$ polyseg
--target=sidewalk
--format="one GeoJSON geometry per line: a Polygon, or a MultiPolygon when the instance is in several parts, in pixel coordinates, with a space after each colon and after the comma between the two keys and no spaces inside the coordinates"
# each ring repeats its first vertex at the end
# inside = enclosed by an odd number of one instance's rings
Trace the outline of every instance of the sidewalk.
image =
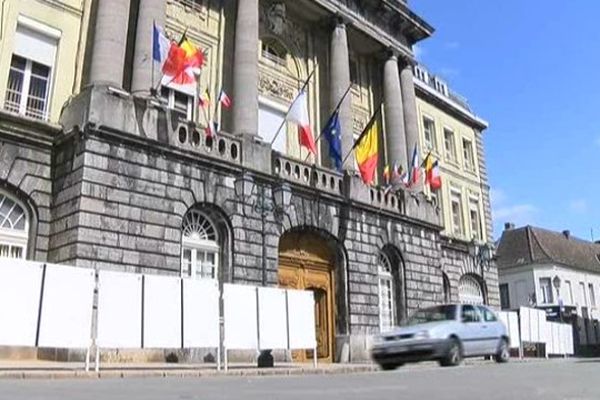
{"type": "MultiPolygon", "coordinates": [[[[272,376],[295,375],[334,374],[364,373],[379,371],[379,367],[375,364],[370,363],[356,364],[321,364],[315,369],[311,363],[304,364],[292,363],[276,363],[274,368],[257,368],[255,364],[248,364],[230,363],[228,371],[218,371],[215,364],[183,364],[161,363],[102,363],[100,372],[95,372],[93,363],[89,372],[85,372],[85,364],[80,362],[56,362],[37,360],[0,360],[0,379],[29,379],[118,378],[167,377],[189,378],[225,376],[272,376]]],[[[532,358],[524,359],[512,358],[510,363],[537,362],[551,362],[563,359],[554,359],[532,358]]],[[[401,369],[420,369],[438,365],[434,362],[423,362],[402,367],[401,369]]],[[[480,359],[469,359],[464,361],[464,365],[493,364],[493,362],[480,359]]]]}
{"type": "Polygon", "coordinates": [[[361,364],[319,364],[316,369],[311,363],[304,364],[292,363],[276,363],[274,368],[257,368],[255,364],[248,364],[230,363],[228,371],[224,371],[223,365],[219,372],[215,364],[183,364],[161,363],[102,363],[99,373],[94,371],[94,364],[90,364],[90,371],[86,373],[84,362],[57,362],[34,360],[15,361],[11,360],[0,360],[0,379],[36,379],[85,378],[124,378],[147,377],[200,377],[223,376],[254,376],[279,375],[330,374],[337,374],[371,372],[379,369],[377,365],[369,363],[361,364]]]}

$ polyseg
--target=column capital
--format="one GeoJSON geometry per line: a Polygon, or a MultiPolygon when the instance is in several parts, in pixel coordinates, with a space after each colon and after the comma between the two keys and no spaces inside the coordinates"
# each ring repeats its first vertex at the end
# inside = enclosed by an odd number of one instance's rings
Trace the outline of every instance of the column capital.
{"type": "Polygon", "coordinates": [[[391,46],[386,49],[382,51],[382,53],[383,57],[387,60],[391,60],[395,59],[398,60],[400,56],[400,54],[398,50],[391,46]]]}
{"type": "Polygon", "coordinates": [[[352,24],[351,20],[345,15],[341,14],[342,13],[337,12],[329,18],[330,23],[331,27],[335,29],[336,28],[338,27],[346,29],[347,27],[348,26],[352,24]]]}
{"type": "Polygon", "coordinates": [[[400,54],[399,57],[402,64],[401,67],[404,68],[405,68],[410,66],[411,68],[417,65],[418,64],[415,58],[411,56],[409,56],[405,54],[400,54]]]}

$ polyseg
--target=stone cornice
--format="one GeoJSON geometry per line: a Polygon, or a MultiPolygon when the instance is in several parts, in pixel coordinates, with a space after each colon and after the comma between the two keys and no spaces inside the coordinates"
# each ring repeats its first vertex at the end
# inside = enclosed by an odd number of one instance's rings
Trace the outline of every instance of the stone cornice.
{"type": "Polygon", "coordinates": [[[436,91],[415,77],[413,80],[415,84],[415,88],[417,96],[432,102],[436,105],[458,118],[462,121],[480,131],[487,129],[489,125],[488,122],[477,116],[462,106],[441,94],[436,91]]]}
{"type": "Polygon", "coordinates": [[[15,142],[21,144],[29,145],[34,147],[51,148],[55,139],[59,135],[61,128],[56,125],[0,110],[0,138],[15,142]]]}
{"type": "Polygon", "coordinates": [[[378,7],[385,7],[392,12],[396,12],[398,17],[397,25],[401,34],[410,39],[410,43],[404,43],[400,38],[396,37],[390,32],[383,28],[381,24],[377,24],[340,1],[326,0],[315,0],[313,1],[329,12],[344,19],[351,25],[379,42],[385,47],[389,47],[393,48],[406,58],[410,59],[414,59],[411,46],[418,41],[430,36],[433,32],[433,28],[409,10],[407,6],[399,2],[387,0],[382,1],[378,7]]]}

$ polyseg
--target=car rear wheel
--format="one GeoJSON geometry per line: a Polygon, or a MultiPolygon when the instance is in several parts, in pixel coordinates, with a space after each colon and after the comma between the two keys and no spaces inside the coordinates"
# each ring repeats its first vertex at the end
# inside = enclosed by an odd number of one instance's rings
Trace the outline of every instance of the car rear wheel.
{"type": "Polygon", "coordinates": [[[387,363],[385,364],[380,364],[382,370],[387,371],[394,370],[400,365],[393,363],[387,363]]]}
{"type": "Polygon", "coordinates": [[[508,362],[510,357],[509,348],[507,340],[503,338],[503,339],[500,340],[498,347],[497,352],[494,357],[495,361],[498,363],[504,363],[508,362]]]}
{"type": "Polygon", "coordinates": [[[460,343],[456,338],[451,338],[449,343],[447,352],[445,356],[440,361],[440,365],[445,367],[450,366],[456,366],[460,364],[462,360],[462,351],[460,343]]]}

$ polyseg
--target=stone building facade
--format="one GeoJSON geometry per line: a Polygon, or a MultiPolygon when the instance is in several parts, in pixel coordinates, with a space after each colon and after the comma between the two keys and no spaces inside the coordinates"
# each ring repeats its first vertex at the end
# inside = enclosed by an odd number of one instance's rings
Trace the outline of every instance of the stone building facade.
{"type": "Polygon", "coordinates": [[[484,273],[468,254],[468,241],[448,239],[436,200],[424,193],[388,193],[379,187],[366,187],[357,175],[353,157],[349,157],[342,173],[331,169],[324,142],[317,157],[309,157],[297,146],[294,126],[284,126],[283,140],[271,147],[273,121],[279,121],[304,80],[314,71],[308,89],[312,130],[318,133],[348,87],[351,94],[341,103],[342,149],[349,153],[356,134],[360,132],[379,103],[384,102],[380,163],[397,161],[405,165],[419,137],[412,45],[434,31],[403,2],[313,0],[276,2],[253,0],[224,2],[208,0],[102,0],[84,14],[81,21],[89,21],[89,35],[80,35],[85,56],[73,95],[64,105],[59,120],[33,118],[25,112],[0,111],[0,197],[3,222],[0,226],[0,245],[6,255],[91,268],[188,276],[230,282],[306,289],[315,292],[319,357],[326,361],[365,360],[370,336],[398,322],[416,308],[458,298],[459,280],[468,275],[481,287],[484,302],[498,305],[496,272],[493,266],[484,273]],[[216,137],[206,137],[194,94],[180,92],[174,87],[161,88],[158,96],[148,89],[159,79],[150,62],[153,20],[175,37],[183,32],[207,52],[208,61],[199,83],[215,97],[221,87],[233,95],[232,111],[217,110],[223,127],[216,137]]]}

